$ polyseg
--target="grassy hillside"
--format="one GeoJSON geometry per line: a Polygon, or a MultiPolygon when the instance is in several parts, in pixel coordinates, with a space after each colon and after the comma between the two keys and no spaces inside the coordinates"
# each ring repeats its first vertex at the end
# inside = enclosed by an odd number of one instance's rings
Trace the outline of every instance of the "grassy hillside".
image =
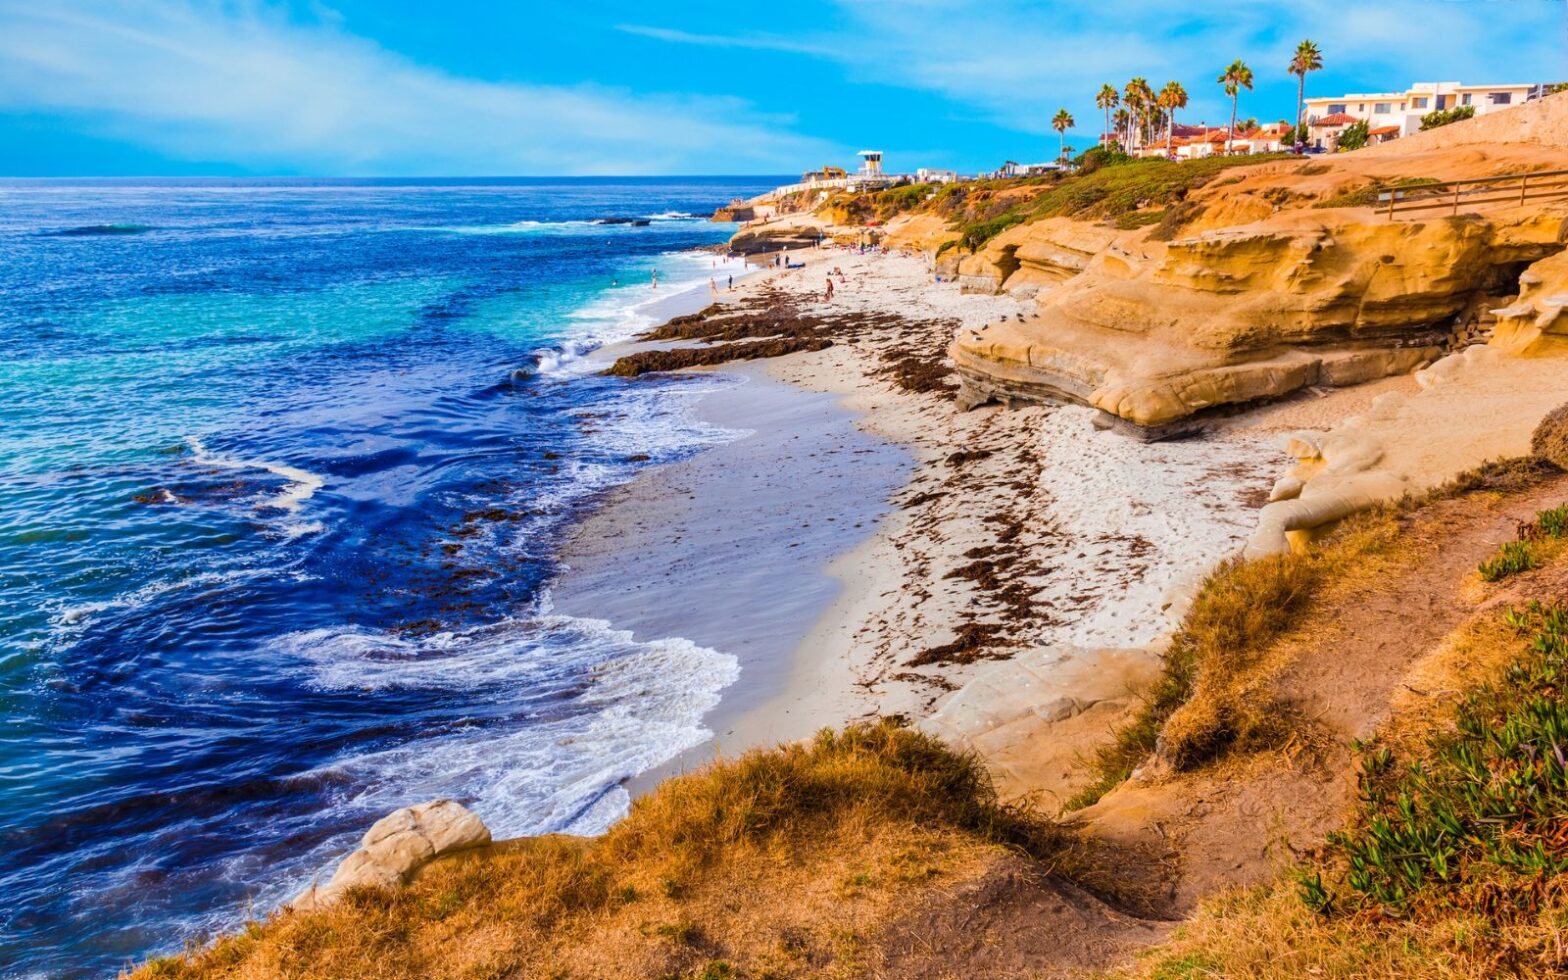
{"type": "Polygon", "coordinates": [[[1103,165],[1092,164],[1075,174],[976,181],[939,187],[925,184],[909,185],[872,193],[835,195],[824,207],[836,224],[863,224],[869,220],[886,221],[901,214],[936,213],[958,230],[957,246],[973,251],[996,235],[1015,225],[1053,216],[1110,221],[1125,229],[1160,222],[1192,192],[1226,171],[1284,159],[1285,154],[1205,158],[1175,163],[1162,158],[1117,159],[1103,165]]]}
{"type": "Polygon", "coordinates": [[[1026,812],[999,804],[983,766],[916,732],[885,722],[822,733],[811,743],[758,751],[667,782],[635,804],[631,815],[600,839],[545,838],[500,845],[434,862],[405,890],[354,892],[338,907],[320,913],[275,915],[192,955],[153,960],[134,974],[137,979],[298,976],[369,978],[559,976],[692,977],[696,978],[856,976],[878,923],[890,917],[912,895],[971,875],[1007,850],[1047,859],[1059,848],[1055,830],[1026,812]]]}

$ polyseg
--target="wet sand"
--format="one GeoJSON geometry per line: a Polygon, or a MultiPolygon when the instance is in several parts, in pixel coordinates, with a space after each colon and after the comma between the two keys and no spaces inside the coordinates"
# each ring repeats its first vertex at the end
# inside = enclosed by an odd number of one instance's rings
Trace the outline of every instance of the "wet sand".
{"type": "Polygon", "coordinates": [[[705,720],[715,739],[636,781],[642,787],[668,774],[755,745],[797,739],[872,710],[875,704],[856,689],[845,665],[795,657],[802,640],[841,593],[841,583],[827,571],[831,562],[871,538],[889,507],[888,497],[906,483],[914,461],[903,447],[860,430],[836,397],[783,385],[754,364],[723,369],[734,385],[704,397],[694,411],[702,419],[748,433],[684,461],[650,469],[614,492],[570,536],[561,555],[569,570],[551,587],[555,610],[571,615],[604,619],[642,639],[679,636],[737,657],[741,679],[723,692],[721,705],[705,720]],[[753,708],[776,700],[803,669],[811,673],[812,696],[760,715],[753,708]]]}

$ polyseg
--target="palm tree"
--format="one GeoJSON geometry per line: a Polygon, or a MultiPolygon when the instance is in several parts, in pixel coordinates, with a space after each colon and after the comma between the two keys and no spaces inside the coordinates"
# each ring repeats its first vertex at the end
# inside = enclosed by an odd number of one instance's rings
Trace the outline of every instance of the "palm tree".
{"type": "Polygon", "coordinates": [[[1232,97],[1233,103],[1230,125],[1226,138],[1226,153],[1231,153],[1240,88],[1244,88],[1251,91],[1253,87],[1253,71],[1239,58],[1232,62],[1216,80],[1223,85],[1226,94],[1232,97]]]}
{"type": "Polygon", "coordinates": [[[1103,84],[1096,98],[1096,105],[1104,110],[1105,116],[1105,134],[1111,133],[1111,110],[1119,104],[1120,96],[1114,87],[1109,84],[1103,84]]]}
{"type": "Polygon", "coordinates": [[[1122,137],[1124,152],[1128,152],[1126,142],[1126,134],[1130,132],[1131,114],[1127,108],[1118,108],[1112,116],[1114,131],[1122,137]]]}
{"type": "MultiPolygon", "coordinates": [[[[1139,143],[1143,141],[1147,107],[1153,100],[1152,90],[1146,79],[1140,76],[1132,79],[1124,88],[1123,100],[1132,113],[1132,124],[1137,127],[1140,138],[1139,143]]],[[[1132,151],[1132,141],[1130,128],[1128,152],[1132,151]]]]}
{"type": "Polygon", "coordinates": [[[1295,142],[1305,143],[1305,136],[1300,132],[1305,122],[1304,87],[1306,74],[1323,68],[1321,52],[1316,44],[1308,39],[1304,39],[1298,46],[1288,68],[1289,73],[1298,76],[1298,117],[1296,123],[1297,129],[1295,142]]]}
{"type": "Polygon", "coordinates": [[[1065,141],[1065,131],[1075,125],[1075,121],[1070,113],[1064,108],[1060,108],[1053,118],[1051,125],[1059,134],[1059,139],[1061,143],[1059,157],[1065,158],[1066,154],[1065,141]]]}
{"type": "Polygon", "coordinates": [[[1174,159],[1174,129],[1175,109],[1184,108],[1188,105],[1188,95],[1182,85],[1175,81],[1169,81],[1161,91],[1157,98],[1158,104],[1167,112],[1167,154],[1174,159]]]}

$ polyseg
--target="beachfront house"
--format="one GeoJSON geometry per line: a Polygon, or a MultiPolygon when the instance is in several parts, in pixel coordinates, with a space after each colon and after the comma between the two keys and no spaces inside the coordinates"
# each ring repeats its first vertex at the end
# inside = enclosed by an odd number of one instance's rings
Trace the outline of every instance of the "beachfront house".
{"type": "Polygon", "coordinates": [[[992,179],[1039,176],[1067,169],[1063,164],[1057,162],[1026,164],[1008,160],[1002,166],[988,175],[992,179]]]}
{"type": "Polygon", "coordinates": [[[1347,126],[1363,121],[1368,123],[1369,133],[1375,141],[1385,141],[1420,131],[1422,116],[1435,111],[1471,107],[1478,116],[1542,98],[1551,87],[1545,83],[1470,85],[1457,82],[1421,82],[1399,92],[1357,93],[1331,97],[1312,97],[1305,100],[1310,144],[1322,149],[1335,150],[1339,136],[1347,126]]]}
{"type": "Polygon", "coordinates": [[[934,183],[943,184],[956,182],[959,178],[956,171],[948,169],[924,168],[918,168],[916,172],[916,181],[922,183],[934,183]]]}

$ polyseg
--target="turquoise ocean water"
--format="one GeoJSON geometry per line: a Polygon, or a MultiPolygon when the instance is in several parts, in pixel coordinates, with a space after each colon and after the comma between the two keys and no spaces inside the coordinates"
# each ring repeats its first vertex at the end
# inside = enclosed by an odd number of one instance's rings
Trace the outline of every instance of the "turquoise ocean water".
{"type": "Polygon", "coordinates": [[[693,216],[779,180],[699,178],[625,181],[0,181],[0,672],[0,975],[96,976],[268,909],[332,865],[371,821],[398,806],[446,795],[472,805],[499,835],[600,830],[627,806],[620,782],[705,739],[701,718],[736,672],[733,658],[675,637],[639,643],[603,622],[553,614],[546,590],[558,538],[598,493],[651,466],[735,435],[694,419],[687,408],[716,378],[627,382],[589,374],[576,355],[653,323],[652,302],[734,271],[691,249],[722,242],[732,229],[693,216]]]}

